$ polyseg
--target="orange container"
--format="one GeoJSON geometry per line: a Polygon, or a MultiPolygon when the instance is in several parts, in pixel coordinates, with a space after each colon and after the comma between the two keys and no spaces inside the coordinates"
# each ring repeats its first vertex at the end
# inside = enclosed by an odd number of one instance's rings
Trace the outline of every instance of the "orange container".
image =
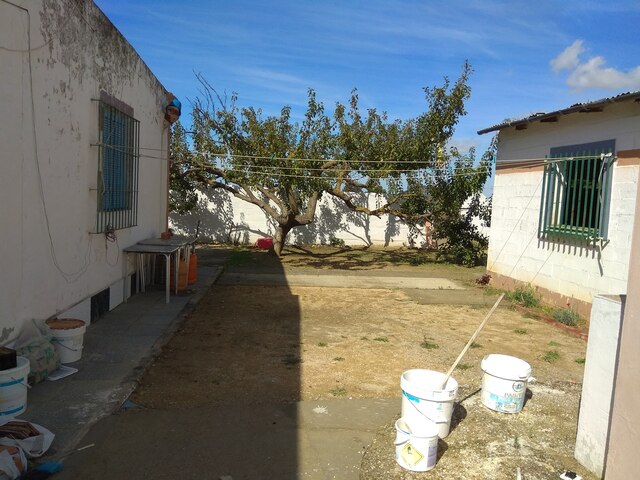
{"type": "MultiPolygon", "coordinates": [[[[187,287],[188,282],[187,273],[187,258],[180,257],[178,272],[178,291],[184,291],[187,287]]],[[[175,289],[174,270],[175,270],[173,260],[170,271],[170,288],[175,289]]]]}
{"type": "Polygon", "coordinates": [[[197,280],[197,256],[195,252],[190,255],[189,264],[188,284],[191,285],[195,284],[197,280]]]}

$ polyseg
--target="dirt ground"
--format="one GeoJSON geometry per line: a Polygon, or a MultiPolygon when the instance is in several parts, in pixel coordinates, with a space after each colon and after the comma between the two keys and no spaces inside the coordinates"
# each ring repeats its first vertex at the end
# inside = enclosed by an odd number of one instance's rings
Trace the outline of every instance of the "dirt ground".
{"type": "MultiPolygon", "coordinates": [[[[418,303],[408,291],[379,289],[251,286],[221,284],[214,285],[191,313],[146,374],[132,400],[149,408],[190,408],[195,406],[352,398],[400,398],[400,376],[406,369],[417,368],[447,371],[489,308],[476,305],[439,305],[418,303]]],[[[505,305],[498,309],[453,375],[460,385],[451,434],[440,446],[438,467],[427,475],[431,478],[515,478],[516,467],[521,467],[525,478],[558,478],[558,470],[580,468],[572,457],[586,343],[540,321],[529,318],[505,305]],[[480,405],[481,359],[492,352],[512,355],[531,363],[536,382],[529,385],[529,400],[519,415],[496,414],[480,405]]],[[[293,251],[279,263],[259,253],[243,253],[231,258],[226,271],[304,271],[311,268],[362,274],[375,270],[376,274],[450,277],[474,291],[473,280],[482,270],[432,264],[412,265],[407,252],[395,253],[405,260],[386,263],[380,257],[350,260],[332,252],[316,252],[316,256],[293,251]]],[[[361,478],[410,478],[393,460],[393,419],[389,420],[370,449],[391,449],[388,463],[381,466],[376,455],[365,454],[361,478]]]]}

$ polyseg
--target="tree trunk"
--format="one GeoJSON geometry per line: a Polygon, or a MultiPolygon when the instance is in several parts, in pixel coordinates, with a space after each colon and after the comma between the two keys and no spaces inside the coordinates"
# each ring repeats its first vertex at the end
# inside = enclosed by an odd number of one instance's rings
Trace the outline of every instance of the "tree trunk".
{"type": "Polygon", "coordinates": [[[276,255],[280,257],[285,244],[286,238],[288,234],[292,227],[287,225],[278,225],[275,234],[273,245],[273,250],[276,255]]]}

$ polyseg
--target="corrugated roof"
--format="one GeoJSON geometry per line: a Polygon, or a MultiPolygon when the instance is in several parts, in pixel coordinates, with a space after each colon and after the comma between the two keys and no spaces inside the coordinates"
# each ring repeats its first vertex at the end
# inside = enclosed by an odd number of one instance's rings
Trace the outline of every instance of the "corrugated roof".
{"type": "Polygon", "coordinates": [[[537,113],[523,119],[507,121],[481,130],[477,132],[480,135],[505,128],[514,126],[523,125],[536,121],[542,121],[549,120],[556,116],[579,112],[587,112],[594,111],[607,105],[612,103],[616,103],[626,101],[640,100],[640,90],[633,92],[629,92],[606,98],[590,102],[580,103],[575,104],[567,108],[547,113],[537,113]]]}

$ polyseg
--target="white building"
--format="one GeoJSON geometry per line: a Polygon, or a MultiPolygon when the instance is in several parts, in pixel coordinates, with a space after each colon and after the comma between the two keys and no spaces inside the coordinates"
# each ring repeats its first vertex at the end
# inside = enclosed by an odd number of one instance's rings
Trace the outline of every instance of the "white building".
{"type": "Polygon", "coordinates": [[[2,228],[0,290],[0,344],[14,339],[25,322],[60,316],[71,316],[88,320],[119,304],[129,292],[130,276],[125,274],[123,249],[141,239],[158,235],[166,229],[167,207],[167,124],[164,119],[167,92],[132,47],[91,0],[64,2],[53,0],[13,0],[0,3],[0,96],[2,103],[0,138],[2,172],[0,176],[0,224],[2,228]]]}
{"type": "Polygon", "coordinates": [[[588,315],[594,294],[623,294],[627,292],[631,237],[635,211],[640,163],[640,92],[634,92],[504,123],[479,131],[480,134],[498,131],[498,149],[487,267],[494,284],[510,288],[519,283],[534,285],[550,301],[562,306],[570,305],[584,315],[588,315]]]}

